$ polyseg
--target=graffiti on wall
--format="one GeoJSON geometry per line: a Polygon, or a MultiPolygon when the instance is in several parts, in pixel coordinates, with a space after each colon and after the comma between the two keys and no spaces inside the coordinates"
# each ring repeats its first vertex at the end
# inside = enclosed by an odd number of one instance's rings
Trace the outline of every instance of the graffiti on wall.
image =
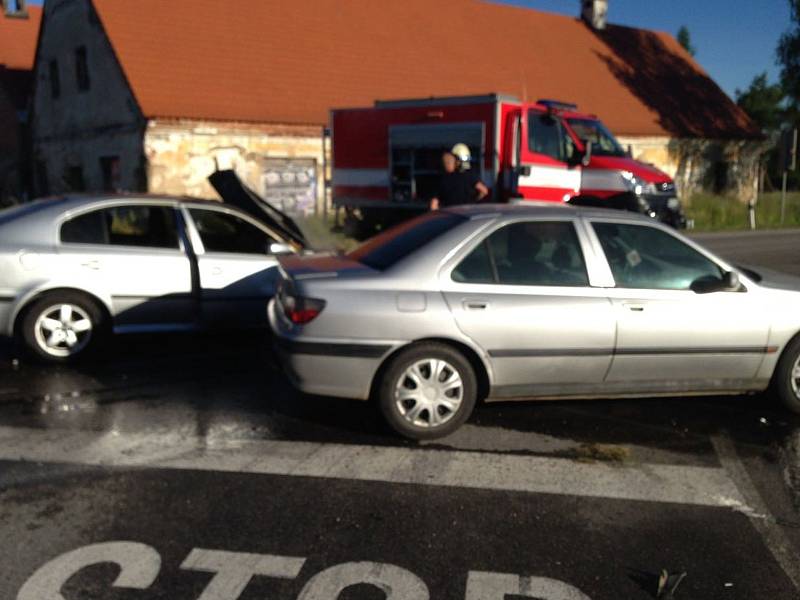
{"type": "Polygon", "coordinates": [[[316,165],[316,159],[296,159],[290,158],[284,159],[270,158],[263,161],[262,189],[262,196],[272,205],[287,214],[306,216],[315,213],[317,192],[316,165]]]}

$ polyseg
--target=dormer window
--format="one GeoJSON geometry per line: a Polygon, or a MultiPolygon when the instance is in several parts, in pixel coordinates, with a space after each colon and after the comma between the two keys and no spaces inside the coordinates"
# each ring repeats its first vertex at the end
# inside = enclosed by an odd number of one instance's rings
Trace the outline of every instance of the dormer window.
{"type": "Polygon", "coordinates": [[[27,0],[2,0],[2,5],[3,11],[6,17],[23,18],[28,18],[27,5],[27,0]]]}

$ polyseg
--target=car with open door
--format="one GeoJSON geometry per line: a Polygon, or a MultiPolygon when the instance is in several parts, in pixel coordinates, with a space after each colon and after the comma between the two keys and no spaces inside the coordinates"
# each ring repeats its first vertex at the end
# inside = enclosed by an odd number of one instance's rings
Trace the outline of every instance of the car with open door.
{"type": "Polygon", "coordinates": [[[382,233],[344,257],[281,257],[282,282],[268,309],[276,345],[287,374],[300,390],[315,394],[375,401],[394,431],[413,439],[437,438],[456,430],[469,416],[477,401],[701,395],[762,392],[770,386],[789,409],[800,411],[800,291],[773,288],[747,270],[739,270],[667,226],[633,213],[541,203],[460,207],[429,213],[382,233]]]}
{"type": "Polygon", "coordinates": [[[308,251],[308,243],[296,224],[245,186],[232,171],[219,171],[209,178],[224,202],[146,195],[70,195],[35,201],[0,212],[0,335],[17,336],[32,354],[50,362],[70,361],[93,349],[109,332],[123,333],[265,326],[264,303],[274,294],[278,280],[278,256],[308,251]]]}

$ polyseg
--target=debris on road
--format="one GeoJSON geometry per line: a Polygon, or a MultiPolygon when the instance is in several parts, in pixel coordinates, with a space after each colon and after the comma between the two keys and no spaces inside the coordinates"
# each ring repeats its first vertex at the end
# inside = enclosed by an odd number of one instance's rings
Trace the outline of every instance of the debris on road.
{"type": "Polygon", "coordinates": [[[671,574],[665,569],[661,571],[658,583],[657,598],[663,598],[666,600],[670,600],[674,599],[674,595],[683,579],[688,575],[684,572],[671,574]]]}

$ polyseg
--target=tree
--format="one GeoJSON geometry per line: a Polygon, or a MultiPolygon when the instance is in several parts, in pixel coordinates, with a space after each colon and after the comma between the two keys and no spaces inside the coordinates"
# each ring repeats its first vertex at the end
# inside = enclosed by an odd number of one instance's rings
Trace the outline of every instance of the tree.
{"type": "Polygon", "coordinates": [[[761,128],[765,132],[772,132],[780,128],[784,120],[784,111],[783,102],[785,94],[781,83],[769,84],[767,78],[767,73],[765,72],[753,78],[748,88],[744,91],[737,89],[735,93],[737,103],[761,128]]]}
{"type": "Polygon", "coordinates": [[[781,36],[777,51],[778,63],[781,67],[781,80],[789,102],[790,111],[794,113],[795,120],[800,116],[800,0],[789,0],[792,24],[789,30],[781,36]]]}
{"type": "MultiPolygon", "coordinates": [[[[680,27],[677,34],[677,40],[682,47],[692,56],[696,56],[697,50],[693,45],[691,39],[691,35],[688,28],[685,25],[680,27]]],[[[800,2],[800,0],[795,1],[800,2]]]]}

